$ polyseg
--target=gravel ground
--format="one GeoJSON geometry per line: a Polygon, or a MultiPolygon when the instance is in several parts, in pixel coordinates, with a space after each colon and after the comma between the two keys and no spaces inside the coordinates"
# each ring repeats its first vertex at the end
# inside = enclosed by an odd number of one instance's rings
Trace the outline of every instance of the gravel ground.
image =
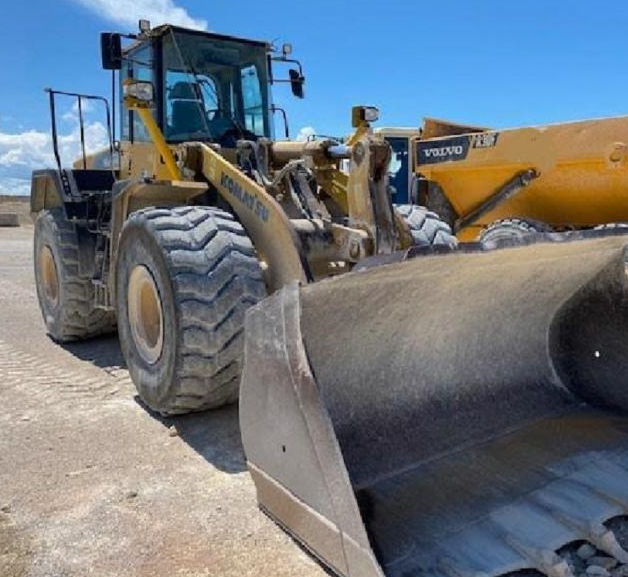
{"type": "Polygon", "coordinates": [[[147,576],[192,577],[222,576],[322,577],[326,574],[303,551],[257,509],[254,488],[246,469],[240,441],[237,407],[196,415],[165,419],[150,413],[138,402],[115,337],[61,347],[46,337],[37,304],[32,271],[32,227],[0,230],[0,449],[0,577],[147,576]]]}
{"type": "MultiPolygon", "coordinates": [[[[37,303],[32,270],[32,224],[18,228],[0,228],[0,497],[0,577],[85,577],[89,576],[248,577],[323,577],[328,574],[257,509],[254,487],[248,475],[241,446],[236,407],[176,418],[160,418],[138,402],[115,336],[59,347],[46,336],[37,303]]],[[[573,542],[557,552],[563,566],[557,566],[566,577],[628,577],[628,567],[586,542],[573,542]]],[[[621,546],[628,550],[628,517],[618,517],[606,523],[621,546]]],[[[519,571],[507,577],[543,577],[538,571],[519,571]]]]}

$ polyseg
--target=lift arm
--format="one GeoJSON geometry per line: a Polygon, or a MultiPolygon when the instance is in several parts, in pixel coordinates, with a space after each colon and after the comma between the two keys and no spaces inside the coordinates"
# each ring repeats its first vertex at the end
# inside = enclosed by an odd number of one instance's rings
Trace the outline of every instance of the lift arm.
{"type": "Polygon", "coordinates": [[[187,165],[203,175],[217,190],[233,209],[252,240],[259,257],[267,266],[267,281],[272,292],[292,281],[306,283],[311,280],[307,262],[300,238],[293,225],[279,204],[264,188],[247,176],[234,165],[205,143],[190,143],[183,146],[186,151],[187,165]]]}

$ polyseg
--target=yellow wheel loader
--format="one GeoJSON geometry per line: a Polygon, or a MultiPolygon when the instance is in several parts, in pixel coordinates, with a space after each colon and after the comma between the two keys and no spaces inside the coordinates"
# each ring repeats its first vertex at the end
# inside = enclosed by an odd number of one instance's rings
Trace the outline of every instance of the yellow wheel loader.
{"type": "Polygon", "coordinates": [[[273,73],[273,67],[294,64],[287,79],[297,97],[304,96],[302,65],[290,57],[290,46],[276,56],[268,43],[164,26],[144,29],[123,46],[122,36],[111,32],[102,35],[103,66],[118,77],[122,99],[120,143],[112,136],[109,148],[88,157],[85,152],[72,169],[63,169],[58,149],[55,110],[61,97],[75,97],[83,131],[82,113],[88,101],[105,105],[108,127],[113,131],[107,99],[49,89],[54,148],[59,168],[34,172],[32,188],[32,211],[38,214],[35,238],[36,275],[40,304],[50,335],[60,341],[91,337],[113,329],[116,318],[122,349],[141,398],[154,410],[171,414],[216,407],[237,400],[242,364],[244,311],[269,294],[293,281],[307,283],[348,271],[367,257],[390,254],[417,244],[456,244],[446,224],[423,209],[397,211],[390,202],[385,171],[390,155],[388,144],[373,135],[368,122],[376,119],[376,109],[356,106],[352,119],[357,132],[344,146],[329,140],[306,142],[273,140],[271,84],[284,81],[273,73]],[[342,161],[350,162],[348,175],[338,169],[342,161]]]}
{"type": "Polygon", "coordinates": [[[615,226],[628,222],[628,200],[625,193],[625,184],[628,179],[628,116],[532,127],[498,130],[462,125],[427,118],[421,129],[383,128],[375,130],[390,143],[393,150],[390,170],[395,202],[405,204],[418,203],[428,206],[449,224],[461,241],[500,241],[507,238],[518,238],[525,234],[588,229],[598,226],[615,226]]]}
{"type": "MultiPolygon", "coordinates": [[[[128,368],[142,400],[152,409],[169,415],[216,407],[240,397],[241,437],[261,508],[335,574],[350,577],[546,575],[557,577],[585,574],[587,562],[598,572],[628,562],[625,519],[628,514],[628,286],[621,229],[527,237],[497,251],[483,245],[460,245],[425,209],[395,209],[388,184],[390,146],[369,127],[377,112],[365,106],[353,109],[354,134],[342,145],[330,140],[299,142],[273,140],[270,84],[280,82],[272,67],[293,63],[288,79],[296,96],[303,96],[303,72],[287,47],[276,57],[267,43],[167,26],[152,29],[145,23],[124,47],[121,34],[102,34],[103,66],[119,76],[122,99],[120,143],[113,134],[109,150],[81,158],[72,169],[62,168],[56,143],[55,102],[62,94],[50,90],[57,169],[34,172],[31,204],[35,214],[35,272],[41,309],[50,335],[58,341],[86,338],[117,327],[128,368]],[[587,544],[598,565],[574,554],[587,544]]],[[[80,118],[86,96],[76,96],[80,118]]]]}

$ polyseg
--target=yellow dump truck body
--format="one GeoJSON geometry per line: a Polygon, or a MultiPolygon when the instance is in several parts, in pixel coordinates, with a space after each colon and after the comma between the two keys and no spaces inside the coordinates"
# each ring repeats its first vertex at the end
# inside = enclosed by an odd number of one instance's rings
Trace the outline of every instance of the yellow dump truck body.
{"type": "MultiPolygon", "coordinates": [[[[413,141],[414,171],[439,187],[455,211],[458,225],[457,233],[460,240],[476,240],[483,229],[496,220],[512,217],[527,218],[544,222],[559,230],[589,227],[607,223],[628,221],[628,116],[533,127],[472,132],[427,138],[434,130],[432,121],[427,121],[422,136],[413,141]],[[536,176],[526,185],[466,223],[465,218],[477,211],[517,175],[531,170],[536,176]]],[[[444,124],[456,132],[456,126],[444,124]]]]}

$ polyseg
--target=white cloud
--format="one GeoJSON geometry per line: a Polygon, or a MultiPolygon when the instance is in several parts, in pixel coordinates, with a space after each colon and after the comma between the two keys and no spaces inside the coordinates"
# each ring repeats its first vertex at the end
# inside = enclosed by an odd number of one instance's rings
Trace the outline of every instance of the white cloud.
{"type": "MultiPolygon", "coordinates": [[[[32,130],[14,133],[3,132],[0,126],[0,194],[29,194],[31,174],[34,170],[56,166],[52,145],[52,140],[49,133],[32,130]]],[[[66,166],[71,165],[73,161],[81,156],[80,133],[78,123],[74,123],[70,131],[58,135],[59,150],[62,162],[66,166]]],[[[86,153],[90,153],[108,146],[108,139],[106,127],[102,122],[85,122],[85,133],[86,153]]]]}
{"type": "Polygon", "coordinates": [[[208,25],[206,20],[192,18],[186,10],[178,5],[172,0],[126,0],[72,0],[92,10],[105,19],[135,30],[139,19],[149,19],[154,26],[166,23],[196,29],[206,30],[208,25]]]}
{"type": "Polygon", "coordinates": [[[316,130],[311,126],[305,126],[307,127],[302,127],[299,131],[296,137],[297,142],[298,141],[305,141],[316,134],[316,130]]]}
{"type": "MultiPolygon", "coordinates": [[[[73,104],[69,110],[60,117],[67,122],[78,122],[79,118],[78,99],[73,102],[73,104]]],[[[81,106],[82,113],[84,118],[89,113],[94,112],[94,106],[89,99],[82,99],[81,106]]]]}

